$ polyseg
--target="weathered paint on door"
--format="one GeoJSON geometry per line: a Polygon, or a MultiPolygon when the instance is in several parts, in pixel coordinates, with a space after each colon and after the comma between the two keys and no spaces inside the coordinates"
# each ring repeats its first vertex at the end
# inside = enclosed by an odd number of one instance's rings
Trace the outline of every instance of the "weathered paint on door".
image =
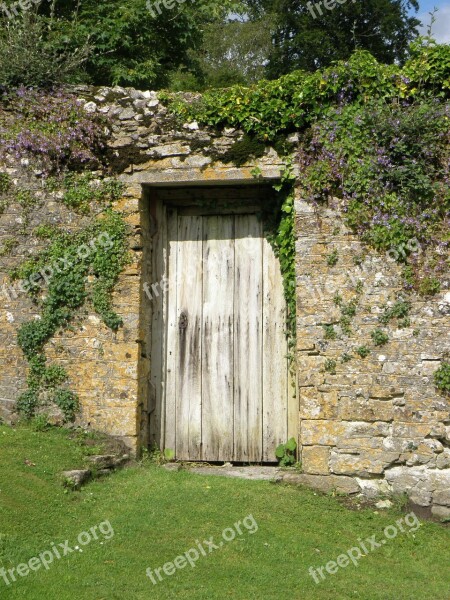
{"type": "Polygon", "coordinates": [[[161,212],[162,229],[155,252],[164,259],[156,271],[166,276],[166,295],[158,298],[154,311],[154,330],[163,333],[164,343],[154,335],[153,346],[157,359],[152,361],[152,378],[156,385],[156,396],[155,418],[160,421],[159,446],[175,450],[176,458],[186,460],[251,462],[274,462],[276,445],[295,434],[295,404],[290,378],[285,332],[286,310],[279,264],[270,245],[264,236],[262,221],[254,214],[204,214],[200,211],[177,207],[161,212]]]}

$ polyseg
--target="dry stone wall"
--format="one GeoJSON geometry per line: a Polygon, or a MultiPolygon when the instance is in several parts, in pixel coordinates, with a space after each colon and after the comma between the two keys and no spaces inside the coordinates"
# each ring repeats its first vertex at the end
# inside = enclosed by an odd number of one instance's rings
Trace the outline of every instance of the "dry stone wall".
{"type": "MultiPolygon", "coordinates": [[[[400,270],[396,263],[363,247],[342,223],[340,202],[332,200],[327,208],[316,209],[302,201],[299,189],[296,204],[297,344],[297,367],[299,410],[299,437],[304,483],[319,488],[374,495],[406,492],[413,502],[443,518],[450,515],[450,431],[449,398],[435,389],[432,375],[449,351],[450,297],[448,281],[439,295],[429,298],[411,297],[410,324],[401,328],[396,318],[381,327],[390,341],[376,347],[370,333],[380,327],[379,315],[402,294],[400,270]],[[364,359],[357,352],[366,347],[364,359]]],[[[128,222],[133,261],[122,274],[114,294],[114,307],[125,323],[116,334],[107,329],[89,306],[79,313],[72,329],[50,341],[46,350],[50,359],[67,367],[71,388],[79,394],[83,408],[78,423],[119,436],[135,451],[147,442],[151,359],[151,306],[142,287],[151,280],[150,264],[153,224],[145,185],[252,183],[256,166],[265,181],[279,178],[283,162],[271,147],[238,167],[229,161],[236,143],[244,138],[242,132],[230,128],[217,132],[194,123],[178,123],[153,92],[119,88],[77,88],[73,88],[89,113],[106,115],[109,119],[107,156],[110,169],[126,184],[123,196],[115,205],[128,222]]],[[[25,386],[26,364],[16,341],[18,325],[38,314],[26,295],[9,293],[8,271],[38,250],[42,242],[19,232],[23,224],[20,210],[13,202],[0,217],[0,244],[13,235],[20,243],[0,259],[1,304],[0,309],[0,417],[8,421],[15,419],[15,400],[25,386]]],[[[50,193],[43,188],[41,174],[11,157],[5,167],[16,185],[32,190],[39,200],[30,213],[27,229],[48,221],[74,231],[83,220],[58,202],[58,191],[50,193]]]]}
{"type": "Polygon", "coordinates": [[[401,271],[394,259],[395,248],[384,256],[368,250],[343,225],[339,200],[330,201],[328,208],[314,209],[299,198],[296,204],[298,328],[298,371],[300,414],[300,432],[305,480],[314,484],[319,476],[341,479],[342,487],[349,476],[367,496],[393,493],[407,493],[411,501],[424,508],[433,505],[433,513],[440,517],[449,515],[450,495],[450,439],[449,398],[434,387],[433,374],[449,351],[450,300],[449,281],[444,282],[444,291],[433,297],[425,298],[405,293],[402,286],[401,271]],[[386,323],[380,323],[380,317],[401,298],[410,302],[409,324],[393,317],[386,323]],[[390,338],[383,345],[376,345],[371,334],[379,328],[390,338]]]}

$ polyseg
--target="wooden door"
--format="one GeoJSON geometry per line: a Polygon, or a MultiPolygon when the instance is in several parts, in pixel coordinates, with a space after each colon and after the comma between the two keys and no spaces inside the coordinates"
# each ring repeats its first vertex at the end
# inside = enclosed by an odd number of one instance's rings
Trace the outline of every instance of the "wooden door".
{"type": "Polygon", "coordinates": [[[166,296],[158,299],[159,306],[154,311],[154,329],[163,333],[162,349],[157,351],[158,337],[154,337],[153,347],[158,357],[152,361],[152,375],[161,407],[155,411],[156,420],[161,419],[159,446],[173,449],[177,459],[188,460],[250,462],[275,462],[275,447],[296,433],[296,413],[287,357],[287,344],[285,335],[286,311],[280,267],[271,246],[265,238],[262,223],[255,214],[204,214],[200,211],[170,208],[165,216],[160,251],[166,250],[164,265],[158,272],[164,271],[167,278],[166,296]]]}

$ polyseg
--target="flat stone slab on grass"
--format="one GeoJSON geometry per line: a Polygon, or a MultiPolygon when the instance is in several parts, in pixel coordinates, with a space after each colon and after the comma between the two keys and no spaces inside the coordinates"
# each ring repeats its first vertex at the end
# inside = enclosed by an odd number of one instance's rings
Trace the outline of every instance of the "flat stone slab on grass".
{"type": "MultiPolygon", "coordinates": [[[[230,465],[218,466],[192,466],[186,465],[189,471],[197,474],[204,475],[231,477],[253,480],[280,481],[282,478],[282,470],[276,467],[264,466],[235,467],[230,465]]],[[[177,470],[172,463],[164,466],[170,470],[177,470]]]]}
{"type": "Polygon", "coordinates": [[[296,485],[302,485],[325,493],[334,490],[340,493],[347,494],[354,494],[360,492],[360,487],[355,480],[347,476],[322,476],[306,474],[293,470],[288,470],[273,466],[249,466],[235,467],[230,464],[226,464],[222,466],[213,466],[207,465],[203,466],[186,464],[170,463],[163,466],[168,470],[172,470],[176,471],[185,468],[191,472],[196,474],[239,478],[250,480],[260,480],[280,482],[296,485]]]}

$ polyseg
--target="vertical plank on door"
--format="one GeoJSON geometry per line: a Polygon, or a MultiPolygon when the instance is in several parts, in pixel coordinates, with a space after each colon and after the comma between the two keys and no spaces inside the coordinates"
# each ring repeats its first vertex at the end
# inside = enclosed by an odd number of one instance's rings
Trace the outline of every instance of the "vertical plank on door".
{"type": "Polygon", "coordinates": [[[153,238],[152,259],[152,281],[149,287],[151,298],[142,300],[151,303],[152,317],[151,349],[150,402],[149,408],[150,416],[150,432],[149,441],[151,446],[158,444],[162,450],[164,445],[164,401],[165,395],[164,391],[165,385],[165,347],[166,325],[165,311],[167,304],[167,293],[161,284],[166,273],[167,249],[167,242],[166,235],[167,231],[166,212],[161,202],[156,204],[156,214],[157,232],[153,238]]]}
{"type": "Polygon", "coordinates": [[[210,461],[223,460],[233,460],[233,397],[234,393],[233,352],[233,342],[234,258],[234,216],[212,216],[203,218],[203,331],[202,392],[203,396],[202,425],[203,458],[210,461]]]}
{"type": "Polygon", "coordinates": [[[202,395],[202,239],[202,216],[178,216],[178,225],[177,287],[171,292],[177,295],[178,334],[178,350],[176,394],[176,412],[177,418],[176,457],[183,460],[199,460],[201,456],[201,417],[202,395]]]}
{"type": "Polygon", "coordinates": [[[177,303],[177,270],[178,248],[178,221],[177,210],[168,210],[167,219],[167,271],[166,275],[168,279],[167,324],[167,336],[165,388],[165,440],[164,445],[165,449],[176,450],[176,418],[177,363],[178,343],[178,326],[177,303]]]}
{"type": "Polygon", "coordinates": [[[255,215],[235,216],[235,275],[234,308],[235,329],[234,344],[234,460],[241,462],[262,462],[262,306],[262,225],[255,215]]]}
{"type": "Polygon", "coordinates": [[[263,402],[263,440],[264,452],[263,461],[268,462],[276,462],[275,451],[277,445],[287,441],[288,431],[287,427],[288,417],[287,405],[288,393],[288,366],[286,334],[286,304],[283,291],[283,282],[279,263],[269,242],[264,237],[263,242],[263,402]]]}

